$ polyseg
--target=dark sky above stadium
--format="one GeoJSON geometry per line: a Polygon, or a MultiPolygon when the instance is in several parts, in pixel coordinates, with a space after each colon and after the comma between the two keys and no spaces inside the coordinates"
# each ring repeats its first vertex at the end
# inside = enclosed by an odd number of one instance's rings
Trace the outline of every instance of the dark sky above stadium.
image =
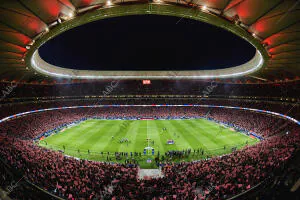
{"type": "Polygon", "coordinates": [[[211,25],[193,20],[186,19],[182,19],[175,17],[151,15],[145,15],[141,16],[130,16],[106,19],[84,25],[68,31],[49,41],[40,48],[40,54],[43,59],[50,63],[55,65],[75,69],[88,70],[188,70],[219,69],[241,64],[245,63],[253,57],[255,53],[255,49],[249,43],[229,32],[211,25]]]}

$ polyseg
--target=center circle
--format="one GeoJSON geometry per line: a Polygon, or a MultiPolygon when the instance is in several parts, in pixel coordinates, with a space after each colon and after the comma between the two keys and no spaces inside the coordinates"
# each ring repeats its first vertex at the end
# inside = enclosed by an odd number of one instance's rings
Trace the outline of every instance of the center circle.
{"type": "Polygon", "coordinates": [[[70,69],[85,70],[183,70],[208,70],[223,69],[232,66],[240,65],[250,60],[255,55],[256,49],[249,43],[241,38],[230,32],[215,26],[202,22],[196,20],[169,16],[153,15],[134,15],[132,16],[115,17],[96,21],[69,30],[48,41],[39,48],[39,53],[42,59],[53,65],[70,69]]]}

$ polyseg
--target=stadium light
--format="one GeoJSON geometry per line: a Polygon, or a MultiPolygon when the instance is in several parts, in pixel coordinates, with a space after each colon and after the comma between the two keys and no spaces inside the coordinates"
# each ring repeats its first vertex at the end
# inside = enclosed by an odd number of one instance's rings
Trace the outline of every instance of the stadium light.
{"type": "Polygon", "coordinates": [[[111,6],[112,4],[111,0],[107,0],[106,4],[107,6],[111,6]]]}
{"type": "Polygon", "coordinates": [[[71,18],[74,17],[74,12],[70,12],[69,14],[68,12],[68,16],[71,18]]]}
{"type": "Polygon", "coordinates": [[[201,10],[202,9],[203,10],[207,10],[207,6],[206,5],[202,6],[201,10]]]}
{"type": "Polygon", "coordinates": [[[71,11],[67,13],[63,13],[63,12],[59,14],[58,21],[58,23],[60,23],[63,21],[61,20],[66,21],[67,21],[71,19],[75,16],[75,12],[73,11],[71,11]]]}
{"type": "Polygon", "coordinates": [[[35,42],[34,38],[28,45],[32,46],[35,42]]]}

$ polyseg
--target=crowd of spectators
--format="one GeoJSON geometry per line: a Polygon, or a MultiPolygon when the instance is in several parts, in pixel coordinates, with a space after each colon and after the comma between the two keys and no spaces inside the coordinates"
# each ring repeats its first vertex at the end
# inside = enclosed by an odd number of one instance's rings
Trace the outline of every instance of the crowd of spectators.
{"type": "Polygon", "coordinates": [[[147,105],[160,104],[167,105],[165,104],[174,105],[196,104],[203,105],[211,105],[230,106],[252,108],[272,111],[288,115],[297,119],[300,119],[300,104],[298,103],[275,102],[267,101],[246,100],[238,99],[230,99],[208,98],[200,98],[177,97],[169,98],[165,97],[161,98],[151,98],[147,97],[143,98],[139,97],[123,97],[125,98],[107,96],[109,97],[103,98],[96,98],[62,99],[50,100],[42,101],[40,98],[35,101],[26,102],[10,103],[0,105],[1,112],[0,113],[0,119],[17,113],[46,108],[50,108],[67,106],[100,105],[111,105],[115,104],[120,105],[147,105]]]}
{"type": "Polygon", "coordinates": [[[186,95],[192,94],[200,95],[207,94],[215,96],[215,95],[236,96],[251,96],[274,97],[298,97],[297,95],[300,91],[298,86],[299,82],[266,84],[230,84],[214,82],[195,81],[187,81],[157,80],[153,80],[150,85],[143,85],[141,81],[120,81],[117,80],[113,81],[103,81],[88,83],[72,83],[48,85],[30,84],[4,83],[0,83],[0,91],[9,91],[7,97],[7,98],[30,97],[65,96],[76,96],[99,95],[103,95],[108,92],[114,95],[157,95],[161,94],[186,95]],[[209,90],[209,87],[213,87],[213,91],[205,92],[205,91],[209,90]],[[12,91],[8,88],[13,88],[12,91]]]}
{"type": "Polygon", "coordinates": [[[210,111],[208,115],[206,117],[211,118],[215,120],[215,121],[224,122],[231,124],[235,127],[240,128],[246,131],[250,131],[255,133],[259,133],[262,137],[268,137],[279,133],[287,129],[285,128],[289,127],[290,122],[289,122],[284,119],[278,118],[274,118],[273,116],[267,115],[258,115],[257,113],[241,110],[226,110],[222,108],[213,108],[211,113],[210,111]]]}
{"type": "Polygon", "coordinates": [[[280,170],[289,159],[299,148],[300,141],[299,132],[299,126],[292,122],[266,115],[252,112],[220,108],[184,107],[107,107],[94,109],[84,108],[50,111],[33,114],[4,122],[0,124],[0,158],[13,168],[25,176],[27,180],[65,199],[210,199],[224,199],[249,189],[263,180],[280,170]],[[231,154],[195,162],[167,163],[160,163],[165,177],[148,180],[141,180],[137,178],[138,166],[134,165],[116,164],[81,160],[65,156],[60,152],[52,151],[36,145],[32,139],[38,135],[57,126],[87,117],[96,117],[104,118],[115,117],[152,117],[157,118],[180,117],[206,117],[220,122],[233,124],[241,128],[264,136],[264,140],[253,146],[248,146],[231,154]]]}

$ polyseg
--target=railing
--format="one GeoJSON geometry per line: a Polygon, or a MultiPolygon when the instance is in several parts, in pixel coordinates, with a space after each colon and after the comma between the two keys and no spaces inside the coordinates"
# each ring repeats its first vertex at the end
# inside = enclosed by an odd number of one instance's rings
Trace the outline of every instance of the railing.
{"type": "Polygon", "coordinates": [[[0,102],[1,104],[24,103],[48,102],[57,101],[67,101],[74,100],[72,101],[81,100],[90,100],[105,99],[109,100],[122,99],[147,99],[151,98],[160,99],[158,98],[165,99],[167,98],[172,99],[193,99],[197,98],[208,99],[218,99],[223,100],[221,99],[231,100],[254,101],[276,102],[283,103],[296,103],[300,101],[300,99],[293,97],[275,97],[253,96],[239,96],[217,95],[211,95],[207,96],[197,95],[171,95],[165,94],[167,95],[115,95],[107,96],[97,95],[75,96],[60,96],[38,97],[31,97],[13,98],[9,98],[5,99],[0,102]]]}
{"type": "Polygon", "coordinates": [[[243,192],[228,199],[226,200],[242,200],[257,199],[255,198],[260,195],[258,194],[265,189],[267,189],[269,185],[273,179],[270,177],[264,180],[256,185],[250,188],[250,189],[243,192]]]}

